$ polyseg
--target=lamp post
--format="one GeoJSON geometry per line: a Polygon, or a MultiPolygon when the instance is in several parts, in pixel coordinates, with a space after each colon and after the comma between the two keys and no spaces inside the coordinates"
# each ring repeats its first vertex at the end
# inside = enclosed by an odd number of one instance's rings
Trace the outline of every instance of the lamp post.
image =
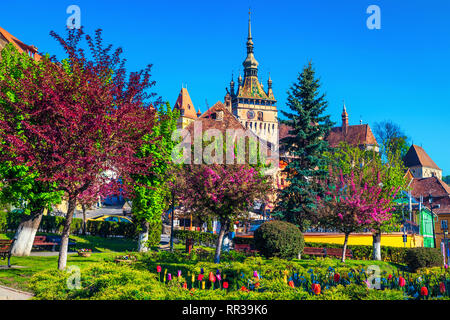
{"type": "Polygon", "coordinates": [[[170,251],[173,252],[173,242],[174,220],[174,213],[175,215],[174,208],[175,197],[175,193],[172,189],[172,195],[171,212],[171,226],[170,243],[170,251]]]}
{"type": "Polygon", "coordinates": [[[436,248],[436,243],[435,226],[434,218],[433,207],[433,198],[430,192],[429,195],[429,201],[431,213],[432,219],[432,224],[433,236],[434,248],[436,248]]]}

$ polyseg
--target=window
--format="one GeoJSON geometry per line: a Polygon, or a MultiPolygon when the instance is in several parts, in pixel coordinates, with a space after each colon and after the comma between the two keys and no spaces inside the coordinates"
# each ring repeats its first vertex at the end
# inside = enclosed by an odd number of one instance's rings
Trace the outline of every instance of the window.
{"type": "Polygon", "coordinates": [[[448,230],[448,227],[447,220],[441,220],[441,229],[444,230],[448,230]]]}
{"type": "Polygon", "coordinates": [[[258,112],[258,121],[263,121],[263,112],[259,111],[258,112]]]}

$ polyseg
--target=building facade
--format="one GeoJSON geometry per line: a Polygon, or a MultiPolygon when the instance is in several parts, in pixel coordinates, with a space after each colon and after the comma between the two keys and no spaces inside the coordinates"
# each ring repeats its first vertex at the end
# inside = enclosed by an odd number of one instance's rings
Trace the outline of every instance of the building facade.
{"type": "Polygon", "coordinates": [[[415,145],[411,145],[411,146],[404,158],[405,165],[410,171],[415,178],[421,178],[436,177],[442,180],[442,171],[425,151],[422,147],[415,145]]]}

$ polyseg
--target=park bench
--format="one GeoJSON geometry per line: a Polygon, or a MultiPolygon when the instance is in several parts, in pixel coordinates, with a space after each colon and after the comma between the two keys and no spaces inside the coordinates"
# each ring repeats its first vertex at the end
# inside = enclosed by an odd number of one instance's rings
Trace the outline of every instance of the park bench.
{"type": "Polygon", "coordinates": [[[315,256],[325,256],[326,254],[324,250],[324,248],[306,247],[305,247],[303,251],[303,254],[315,256]]]}
{"type": "Polygon", "coordinates": [[[8,268],[12,267],[11,266],[10,262],[12,245],[13,245],[14,241],[14,239],[12,240],[2,240],[4,239],[0,240],[0,258],[4,259],[8,258],[8,268]]]}
{"type": "MultiPolygon", "coordinates": [[[[46,238],[47,241],[50,242],[55,243],[55,246],[53,246],[52,251],[54,251],[56,245],[60,245],[61,243],[61,236],[55,235],[56,236],[51,235],[47,235],[46,238]]],[[[77,245],[76,244],[76,241],[73,239],[69,238],[69,240],[68,247],[77,245]]]]}
{"type": "Polygon", "coordinates": [[[35,236],[33,244],[33,246],[39,247],[52,246],[52,251],[54,251],[54,249],[57,244],[56,242],[52,242],[47,240],[47,236],[35,236]]]}
{"type": "Polygon", "coordinates": [[[245,252],[250,253],[254,253],[258,251],[251,248],[250,244],[234,244],[234,247],[235,251],[245,252]]]}
{"type": "MultiPolygon", "coordinates": [[[[326,254],[327,256],[342,257],[343,248],[323,248],[326,250],[326,254]]],[[[351,250],[347,248],[345,256],[348,258],[353,258],[353,255],[351,250]]]]}
{"type": "MultiPolygon", "coordinates": [[[[305,247],[303,253],[303,254],[315,256],[320,256],[325,257],[329,256],[336,257],[341,257],[343,249],[341,248],[321,248],[309,247],[305,247]]],[[[349,258],[353,258],[352,250],[348,249],[346,250],[346,254],[345,256],[349,258]]]]}

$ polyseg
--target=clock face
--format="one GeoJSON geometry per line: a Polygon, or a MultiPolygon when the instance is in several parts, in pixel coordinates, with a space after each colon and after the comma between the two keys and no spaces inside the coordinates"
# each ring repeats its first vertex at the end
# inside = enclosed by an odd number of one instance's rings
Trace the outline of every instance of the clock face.
{"type": "Polygon", "coordinates": [[[247,117],[248,119],[252,119],[256,116],[255,115],[254,111],[250,110],[247,112],[247,117]]]}

